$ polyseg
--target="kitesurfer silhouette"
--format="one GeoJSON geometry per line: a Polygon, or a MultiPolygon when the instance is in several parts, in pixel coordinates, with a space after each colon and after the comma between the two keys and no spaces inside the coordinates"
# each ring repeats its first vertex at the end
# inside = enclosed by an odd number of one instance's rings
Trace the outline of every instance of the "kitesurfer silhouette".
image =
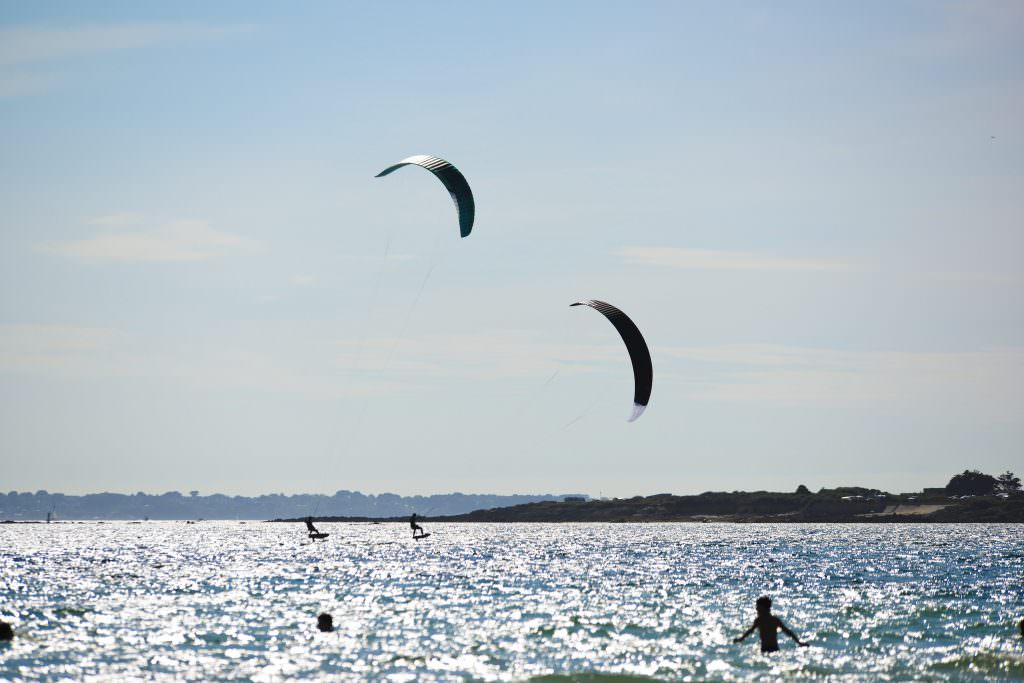
{"type": "Polygon", "coordinates": [[[414,512],[410,518],[410,526],[412,530],[414,539],[417,535],[417,530],[422,534],[423,532],[423,528],[417,524],[417,513],[414,512]]]}
{"type": "Polygon", "coordinates": [[[756,600],[757,616],[750,628],[739,637],[733,639],[734,644],[741,642],[755,630],[759,630],[761,645],[761,652],[775,652],[779,650],[776,632],[780,629],[802,647],[808,646],[808,644],[799,640],[797,636],[783,624],[781,620],[771,614],[772,600],[765,595],[756,600]]]}
{"type": "Polygon", "coordinates": [[[313,520],[312,516],[308,516],[305,520],[305,522],[309,535],[318,534],[320,533],[313,524],[313,520]]]}

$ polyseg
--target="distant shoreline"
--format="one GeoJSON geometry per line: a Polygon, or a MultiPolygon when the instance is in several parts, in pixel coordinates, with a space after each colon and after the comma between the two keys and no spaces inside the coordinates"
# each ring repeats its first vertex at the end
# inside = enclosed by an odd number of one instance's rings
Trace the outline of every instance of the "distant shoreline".
{"type": "Polygon", "coordinates": [[[946,487],[897,494],[861,487],[822,488],[814,493],[802,485],[792,492],[753,491],[709,492],[691,495],[660,494],[627,498],[592,499],[583,494],[561,495],[503,495],[458,493],[408,497],[391,494],[368,495],[342,490],[331,496],[311,494],[230,497],[219,494],[203,496],[193,490],[187,497],[175,491],[153,496],[140,493],[132,496],[108,493],[73,496],[45,492],[0,494],[0,523],[18,523],[127,521],[136,523],[152,520],[200,522],[206,520],[246,522],[265,521],[296,523],[311,515],[316,521],[353,523],[406,522],[414,511],[426,522],[593,522],[616,523],[641,522],[812,523],[1024,523],[1024,493],[979,472],[966,471],[954,477],[946,487]]]}
{"type": "Polygon", "coordinates": [[[35,492],[18,492],[0,493],[0,520],[26,521],[51,519],[74,520],[193,520],[206,519],[237,520],[261,520],[322,512],[337,516],[380,518],[407,515],[414,511],[431,512],[441,515],[455,515],[477,510],[551,500],[561,500],[568,496],[585,497],[580,494],[468,494],[460,492],[405,496],[390,493],[364,494],[358,491],[339,490],[332,494],[265,494],[253,496],[230,496],[217,493],[202,495],[197,489],[186,493],[171,491],[161,494],[130,494],[109,492],[75,495],[40,490],[35,492]]]}
{"type": "MultiPolygon", "coordinates": [[[[548,501],[480,510],[458,515],[423,517],[424,522],[561,523],[584,522],[627,523],[667,522],[782,523],[1024,523],[1024,496],[1005,498],[990,495],[966,497],[895,495],[863,490],[859,493],[849,493],[850,489],[824,489],[816,493],[735,492],[731,493],[710,492],[691,496],[661,495],[623,499],[575,501],[548,501]]],[[[391,516],[378,518],[334,516],[313,517],[318,522],[405,522],[408,518],[391,516]]],[[[301,522],[305,517],[270,519],[274,522],[301,522]]]]}

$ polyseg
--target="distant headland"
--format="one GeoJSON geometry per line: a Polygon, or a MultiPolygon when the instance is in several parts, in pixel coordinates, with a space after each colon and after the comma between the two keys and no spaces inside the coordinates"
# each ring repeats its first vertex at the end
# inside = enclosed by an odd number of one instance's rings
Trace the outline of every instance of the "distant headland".
{"type": "MultiPolygon", "coordinates": [[[[513,523],[522,522],[790,522],[872,523],[885,522],[1024,522],[1024,499],[1019,478],[1008,472],[996,478],[972,469],[952,477],[945,487],[924,489],[919,492],[894,494],[876,489],[857,487],[824,488],[814,493],[801,485],[793,492],[708,492],[697,495],[678,496],[667,493],[653,496],[594,500],[580,497],[534,502],[506,507],[478,510],[465,514],[432,517],[430,521],[513,523]]],[[[364,518],[320,516],[319,521],[368,521],[364,518]]],[[[394,517],[383,521],[405,521],[400,517],[394,517]]],[[[297,521],[292,518],[273,521],[297,521]]]]}
{"type": "Polygon", "coordinates": [[[425,496],[402,496],[390,493],[375,495],[343,490],[331,495],[307,494],[274,494],[251,497],[171,491],[160,495],[103,493],[76,496],[44,491],[0,493],[0,521],[12,522],[56,520],[172,520],[227,519],[293,522],[312,516],[318,521],[405,521],[414,511],[431,522],[659,522],[663,521],[728,522],[1024,522],[1024,495],[1019,478],[1009,471],[997,477],[967,469],[951,478],[946,486],[907,493],[893,493],[862,487],[823,488],[814,493],[802,485],[792,492],[707,492],[696,495],[675,495],[667,493],[643,497],[594,499],[582,494],[499,495],[454,493],[425,496]]]}

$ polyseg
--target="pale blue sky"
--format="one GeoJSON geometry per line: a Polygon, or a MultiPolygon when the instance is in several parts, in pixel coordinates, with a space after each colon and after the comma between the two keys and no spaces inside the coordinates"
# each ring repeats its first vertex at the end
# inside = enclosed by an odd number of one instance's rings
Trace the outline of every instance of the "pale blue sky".
{"type": "Polygon", "coordinates": [[[0,489],[65,491],[375,492],[581,492],[616,495],[859,484],[898,490],[941,484],[955,471],[1021,469],[1024,440],[1024,133],[1024,6],[1017,2],[344,4],[340,3],[4,3],[0,14],[0,489]],[[580,298],[606,299],[632,316],[653,348],[655,383],[649,411],[629,425],[632,381],[627,358],[612,327],[594,311],[567,307],[580,298]],[[382,168],[414,153],[442,156],[462,169],[477,195],[477,223],[470,238],[460,240],[452,204],[440,184],[421,168],[373,179],[382,168]]]}

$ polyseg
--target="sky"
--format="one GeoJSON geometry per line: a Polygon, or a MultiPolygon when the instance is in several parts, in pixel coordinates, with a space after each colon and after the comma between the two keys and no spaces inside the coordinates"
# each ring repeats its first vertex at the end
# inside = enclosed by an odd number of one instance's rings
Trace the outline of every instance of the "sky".
{"type": "Polygon", "coordinates": [[[0,490],[202,492],[565,493],[616,496],[855,485],[905,492],[940,485],[965,468],[1024,470],[1024,9],[1019,2],[534,2],[494,3],[0,2],[0,490]],[[593,297],[621,307],[642,330],[653,353],[654,387],[647,413],[631,424],[632,376],[627,355],[613,327],[594,310],[568,304],[593,297]],[[436,178],[413,166],[376,180],[376,172],[414,153],[441,156],[456,165],[472,184],[478,210],[473,233],[461,240],[453,204],[436,178]]]}

